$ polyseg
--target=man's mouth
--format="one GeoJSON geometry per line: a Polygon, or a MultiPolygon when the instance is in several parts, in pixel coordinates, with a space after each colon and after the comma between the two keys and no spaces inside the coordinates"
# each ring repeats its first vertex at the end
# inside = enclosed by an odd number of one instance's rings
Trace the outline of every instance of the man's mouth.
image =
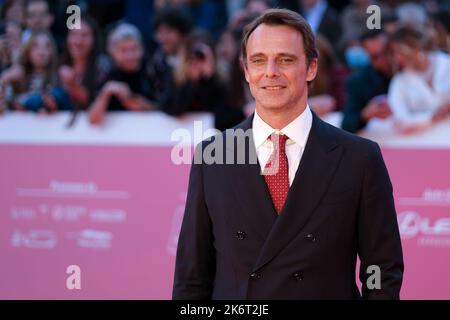
{"type": "Polygon", "coordinates": [[[273,91],[280,90],[286,88],[285,86],[263,86],[262,88],[266,90],[273,91]]]}

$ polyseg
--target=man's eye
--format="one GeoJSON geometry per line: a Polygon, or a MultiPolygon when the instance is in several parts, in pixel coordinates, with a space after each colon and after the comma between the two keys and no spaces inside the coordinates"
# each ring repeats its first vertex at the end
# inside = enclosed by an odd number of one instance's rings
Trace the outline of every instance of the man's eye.
{"type": "Polygon", "coordinates": [[[281,57],[280,62],[284,64],[289,64],[293,62],[294,60],[291,58],[282,58],[281,57]]]}
{"type": "Polygon", "coordinates": [[[256,64],[261,64],[265,61],[262,59],[256,59],[251,61],[253,62],[251,63],[256,64]]]}

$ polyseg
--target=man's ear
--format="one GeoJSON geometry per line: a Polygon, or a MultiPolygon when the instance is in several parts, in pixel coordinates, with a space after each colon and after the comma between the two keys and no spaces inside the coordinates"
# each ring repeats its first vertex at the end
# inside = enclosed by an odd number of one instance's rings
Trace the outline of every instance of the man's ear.
{"type": "Polygon", "coordinates": [[[316,58],[314,59],[312,59],[308,67],[306,80],[309,82],[314,80],[316,76],[318,67],[318,59],[316,58]]]}
{"type": "Polygon", "coordinates": [[[247,63],[242,59],[240,59],[240,62],[242,70],[243,70],[246,81],[249,83],[249,79],[248,68],[247,63]]]}

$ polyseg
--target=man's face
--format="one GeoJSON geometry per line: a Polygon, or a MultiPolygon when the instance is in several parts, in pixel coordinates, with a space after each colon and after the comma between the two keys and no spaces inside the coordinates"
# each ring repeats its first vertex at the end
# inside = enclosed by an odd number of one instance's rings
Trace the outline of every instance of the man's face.
{"type": "Polygon", "coordinates": [[[301,104],[306,106],[307,96],[307,81],[312,81],[315,77],[317,70],[317,60],[313,60],[308,67],[304,50],[302,35],[295,29],[291,27],[283,25],[275,26],[263,24],[255,29],[250,36],[247,43],[247,56],[244,67],[245,77],[250,87],[250,89],[256,101],[257,110],[260,108],[268,110],[278,110],[297,107],[301,104]]]}
{"type": "Polygon", "coordinates": [[[392,61],[388,54],[387,49],[387,39],[385,35],[379,35],[379,36],[372,38],[367,39],[363,42],[363,46],[366,51],[371,59],[371,64],[373,68],[387,75],[391,75],[393,71],[392,61]]]}
{"type": "Polygon", "coordinates": [[[169,55],[173,55],[177,53],[177,51],[183,40],[183,36],[175,29],[165,24],[161,24],[156,31],[156,37],[158,41],[162,47],[165,53],[169,55]]]}
{"type": "Polygon", "coordinates": [[[44,1],[36,1],[38,2],[33,2],[28,5],[26,9],[26,23],[29,28],[33,30],[48,30],[53,22],[53,16],[49,12],[48,4],[44,1]]]}
{"type": "Polygon", "coordinates": [[[112,57],[114,61],[118,68],[126,72],[133,72],[138,71],[141,65],[143,54],[143,49],[141,43],[134,39],[130,38],[128,39],[124,39],[119,41],[113,45],[110,51],[112,57]]]}

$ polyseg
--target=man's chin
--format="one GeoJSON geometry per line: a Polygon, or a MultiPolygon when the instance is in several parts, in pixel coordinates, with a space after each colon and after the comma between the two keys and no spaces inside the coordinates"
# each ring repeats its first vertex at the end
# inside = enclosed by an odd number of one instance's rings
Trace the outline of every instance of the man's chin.
{"type": "Polygon", "coordinates": [[[285,104],[280,102],[272,102],[274,103],[269,103],[261,104],[260,108],[266,111],[273,112],[284,110],[284,108],[285,104]]]}

